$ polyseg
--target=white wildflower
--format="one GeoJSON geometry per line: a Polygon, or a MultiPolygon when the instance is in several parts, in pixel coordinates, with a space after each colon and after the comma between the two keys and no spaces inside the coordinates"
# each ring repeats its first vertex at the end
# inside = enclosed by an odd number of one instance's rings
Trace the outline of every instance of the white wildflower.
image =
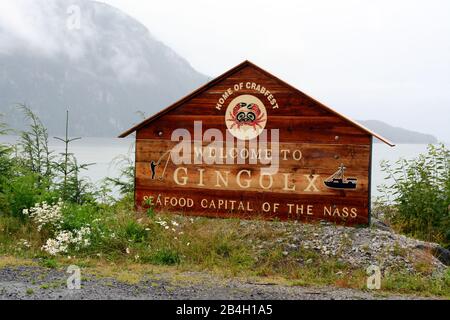
{"type": "Polygon", "coordinates": [[[21,212],[25,215],[29,216],[37,226],[39,232],[45,226],[47,226],[59,228],[61,224],[63,218],[62,213],[63,203],[60,199],[57,204],[53,205],[48,205],[45,201],[39,204],[35,204],[35,206],[29,209],[25,209],[21,212]]]}
{"type": "Polygon", "coordinates": [[[21,239],[20,238],[19,243],[22,247],[30,248],[31,246],[31,244],[25,239],[21,239]]]}
{"type": "Polygon", "coordinates": [[[46,243],[41,249],[45,251],[52,255],[55,255],[59,253],[66,253],[71,246],[76,250],[86,247],[90,245],[90,241],[89,237],[91,233],[90,227],[83,227],[79,230],[71,231],[62,230],[56,235],[55,239],[48,239],[46,243]]]}
{"type": "Polygon", "coordinates": [[[160,220],[156,221],[156,223],[164,227],[168,226],[167,225],[167,222],[163,220],[160,220]]]}
{"type": "Polygon", "coordinates": [[[54,239],[48,239],[46,243],[41,249],[47,252],[51,255],[55,255],[59,253],[59,243],[54,239]]]}

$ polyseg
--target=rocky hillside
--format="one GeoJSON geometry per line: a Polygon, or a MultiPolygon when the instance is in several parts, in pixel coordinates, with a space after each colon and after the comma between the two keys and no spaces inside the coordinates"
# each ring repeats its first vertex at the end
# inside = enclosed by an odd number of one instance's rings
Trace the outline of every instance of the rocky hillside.
{"type": "MultiPolygon", "coordinates": [[[[159,265],[156,270],[148,263],[139,264],[141,257],[130,252],[130,262],[106,263],[92,259],[83,270],[83,289],[72,292],[66,288],[67,266],[76,262],[76,258],[60,261],[59,268],[47,269],[41,258],[29,260],[0,255],[0,299],[113,299],[276,299],[290,300],[307,299],[412,299],[449,298],[448,278],[449,272],[450,252],[436,244],[421,241],[397,234],[385,224],[376,219],[370,228],[357,228],[338,226],[325,222],[313,224],[289,222],[279,222],[193,218],[172,215],[166,220],[167,231],[174,240],[185,235],[179,233],[174,239],[173,234],[183,229],[191,236],[203,237],[199,240],[211,244],[216,243],[215,251],[223,269],[218,269],[213,273],[203,266],[200,271],[193,265],[169,269],[159,265]],[[381,291],[360,290],[366,288],[366,268],[372,265],[380,267],[382,283],[381,291]],[[249,261],[245,257],[245,252],[251,252],[256,264],[267,265],[262,269],[247,269],[249,261]],[[230,239],[239,234],[239,244],[234,252],[230,239]],[[239,274],[229,269],[230,263],[239,265],[239,274]],[[206,233],[215,230],[226,231],[220,236],[206,233]]],[[[211,252],[202,250],[201,255],[208,256],[211,252]]],[[[14,250],[21,251],[21,243],[14,250]]]]}
{"type": "Polygon", "coordinates": [[[63,132],[65,109],[71,110],[72,134],[87,136],[115,136],[142,118],[136,112],[141,111],[148,115],[157,111],[207,81],[206,77],[193,69],[189,63],[164,44],[153,37],[142,24],[118,10],[105,4],[86,0],[18,0],[8,11],[8,15],[15,15],[16,19],[9,19],[6,13],[0,14],[0,112],[6,116],[6,121],[15,128],[20,129],[23,125],[23,117],[13,106],[18,103],[26,103],[35,110],[53,134],[63,132]],[[76,20],[73,6],[79,7],[79,29],[76,20]]]}

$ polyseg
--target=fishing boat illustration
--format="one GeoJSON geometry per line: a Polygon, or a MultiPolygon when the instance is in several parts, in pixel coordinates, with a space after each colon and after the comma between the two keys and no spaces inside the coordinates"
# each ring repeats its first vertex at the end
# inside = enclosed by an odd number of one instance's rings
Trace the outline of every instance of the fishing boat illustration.
{"type": "Polygon", "coordinates": [[[346,178],[344,174],[346,169],[346,167],[342,164],[341,164],[338,170],[326,180],[324,180],[324,183],[327,187],[335,189],[356,189],[357,185],[357,179],[355,178],[346,178]]]}

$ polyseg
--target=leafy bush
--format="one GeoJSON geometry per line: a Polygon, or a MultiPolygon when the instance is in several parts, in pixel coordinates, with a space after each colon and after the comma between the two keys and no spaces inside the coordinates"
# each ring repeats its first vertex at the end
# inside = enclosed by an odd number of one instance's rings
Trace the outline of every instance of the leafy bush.
{"type": "MultiPolygon", "coordinates": [[[[155,264],[170,265],[179,264],[183,255],[192,252],[199,259],[206,255],[216,259],[226,257],[229,262],[242,260],[235,246],[228,246],[227,241],[221,241],[217,247],[204,241],[199,245],[190,246],[191,240],[185,239],[180,226],[175,220],[169,221],[156,220],[155,212],[149,209],[146,216],[137,221],[134,209],[134,163],[130,155],[114,159],[121,172],[119,179],[105,179],[99,189],[95,190],[92,185],[80,178],[81,170],[87,169],[89,165],[78,164],[76,157],[69,150],[70,143],[78,138],[70,138],[68,134],[68,116],[66,120],[66,135],[62,138],[56,138],[65,144],[64,151],[57,156],[49,147],[47,131],[40,119],[27,106],[20,106],[29,122],[29,128],[21,133],[19,143],[14,147],[0,147],[0,229],[9,231],[7,235],[0,237],[0,250],[16,252],[15,243],[25,240],[32,245],[29,254],[43,257],[62,255],[93,257],[103,257],[146,261],[155,264]],[[112,187],[122,193],[123,199],[116,201],[108,195],[112,187]]],[[[0,134],[3,132],[0,124],[0,134]]]]}
{"type": "MultiPolygon", "coordinates": [[[[4,193],[5,185],[6,187],[10,183],[11,179],[14,175],[14,171],[15,163],[13,157],[13,149],[11,146],[0,144],[0,214],[4,213],[8,210],[9,204],[5,198],[4,193]]],[[[0,135],[4,135],[8,133],[8,129],[6,124],[0,121],[0,135]]]]}
{"type": "Polygon", "coordinates": [[[91,226],[95,224],[101,216],[100,209],[96,204],[90,203],[80,205],[73,203],[66,203],[63,209],[63,215],[64,219],[62,223],[62,228],[65,230],[76,230],[87,225],[91,226]]]}
{"type": "Polygon", "coordinates": [[[130,240],[134,242],[144,242],[147,238],[147,232],[143,226],[135,221],[136,220],[129,220],[125,227],[125,234],[128,240],[130,240]]]}
{"type": "MultiPolygon", "coordinates": [[[[29,123],[28,129],[21,132],[19,141],[16,146],[6,146],[0,145],[0,212],[2,224],[8,227],[11,232],[9,235],[12,239],[15,235],[23,237],[26,231],[30,232],[27,238],[34,240],[34,244],[42,251],[52,255],[85,249],[91,245],[91,238],[99,237],[101,230],[97,226],[95,235],[91,229],[91,225],[99,215],[100,209],[95,200],[95,194],[92,190],[92,186],[79,176],[80,171],[86,169],[89,165],[78,164],[76,157],[69,150],[69,143],[75,140],[68,137],[68,116],[66,120],[66,135],[64,139],[57,138],[65,143],[65,152],[59,157],[55,156],[53,151],[49,149],[49,140],[47,130],[37,115],[33,113],[31,109],[24,105],[19,105],[29,123]],[[10,221],[21,222],[21,226],[14,229],[5,217],[11,217],[10,221]]],[[[0,122],[0,134],[7,134],[6,126],[0,122]]],[[[8,240],[2,238],[2,244],[6,244],[8,240]]]]}
{"type": "Polygon", "coordinates": [[[383,171],[387,173],[386,179],[390,181],[391,185],[384,185],[379,188],[384,194],[381,201],[388,210],[385,211],[387,220],[397,229],[402,232],[427,241],[438,242],[448,247],[450,246],[450,151],[442,144],[437,146],[429,145],[427,154],[420,155],[417,159],[408,160],[400,159],[393,165],[386,161],[381,164],[383,171]]]}
{"type": "MultiPolygon", "coordinates": [[[[78,164],[76,157],[68,149],[69,143],[76,139],[69,139],[67,135],[63,140],[66,144],[65,152],[59,157],[55,156],[53,151],[49,149],[49,139],[47,130],[39,118],[31,109],[24,105],[19,106],[29,123],[29,128],[21,132],[19,142],[14,146],[0,145],[0,214],[7,214],[22,217],[23,209],[30,208],[36,204],[45,201],[51,203],[61,198],[66,202],[82,204],[95,202],[95,193],[92,185],[80,177],[80,171],[87,168],[89,164],[78,164]]],[[[6,125],[0,122],[0,135],[8,133],[6,125]]]]}
{"type": "Polygon", "coordinates": [[[15,165],[14,160],[12,156],[13,148],[5,145],[0,145],[0,192],[2,192],[3,188],[2,188],[4,184],[6,184],[14,175],[14,171],[15,165]]]}
{"type": "Polygon", "coordinates": [[[22,213],[23,209],[30,208],[39,202],[51,199],[55,197],[55,194],[39,185],[39,177],[34,173],[30,172],[25,174],[17,174],[7,180],[4,180],[1,187],[0,198],[0,208],[1,212],[15,216],[22,217],[22,213]]]}

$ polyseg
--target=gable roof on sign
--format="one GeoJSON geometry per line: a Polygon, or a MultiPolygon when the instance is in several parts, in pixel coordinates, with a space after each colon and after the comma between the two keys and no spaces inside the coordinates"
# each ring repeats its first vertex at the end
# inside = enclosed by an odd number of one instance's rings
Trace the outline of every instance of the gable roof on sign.
{"type": "Polygon", "coordinates": [[[276,79],[282,84],[296,92],[309,98],[323,108],[364,131],[368,134],[382,141],[390,146],[395,146],[392,142],[353,120],[343,115],[302,92],[289,84],[249,61],[246,60],[233,68],[207,83],[171,105],[124,132],[118,138],[124,138],[136,131],[144,127],[150,123],[158,119],[162,116],[179,107],[188,101],[199,95],[220,82],[221,81],[237,72],[245,67],[250,66],[258,70],[269,77],[276,79]]]}

